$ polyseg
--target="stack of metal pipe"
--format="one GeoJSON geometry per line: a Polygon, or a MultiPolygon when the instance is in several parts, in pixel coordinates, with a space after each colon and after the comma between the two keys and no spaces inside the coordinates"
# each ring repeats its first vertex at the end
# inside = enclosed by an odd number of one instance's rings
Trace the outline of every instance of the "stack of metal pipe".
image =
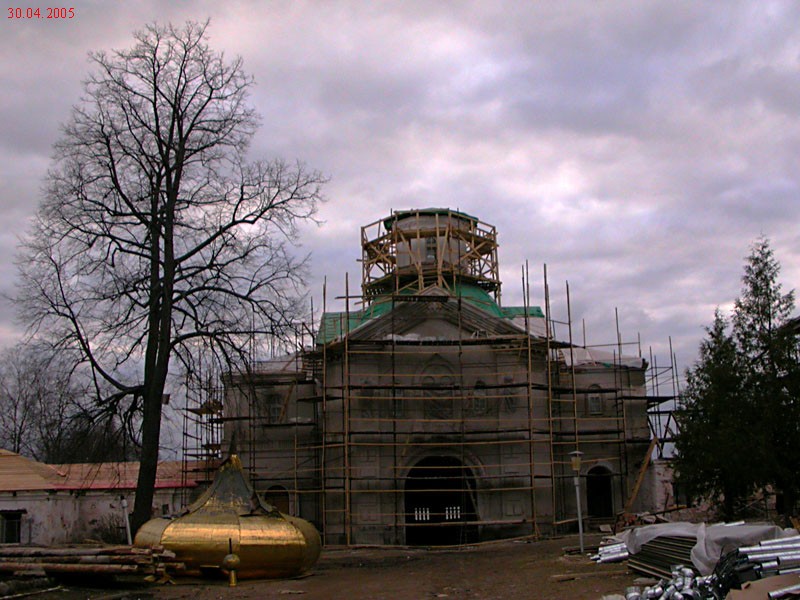
{"type": "Polygon", "coordinates": [[[779,598],[787,598],[790,596],[797,596],[797,594],[800,594],[800,584],[795,585],[790,585],[785,587],[778,590],[774,590],[768,593],[766,597],[770,600],[776,600],[779,598]]]}
{"type": "Polygon", "coordinates": [[[800,574],[800,535],[781,539],[765,540],[756,545],[741,547],[723,556],[714,570],[718,580],[718,589],[724,593],[731,589],[740,589],[744,583],[758,579],[768,578],[775,575],[800,574]]]}
{"type": "Polygon", "coordinates": [[[793,585],[769,592],[767,597],[771,600],[775,600],[795,596],[800,593],[800,584],[796,584],[798,585],[793,585]]]}
{"type": "Polygon", "coordinates": [[[601,563],[621,562],[627,559],[629,555],[626,545],[622,542],[602,545],[598,548],[598,553],[591,556],[590,558],[596,562],[601,563]]]}
{"type": "Polygon", "coordinates": [[[795,574],[800,573],[800,535],[785,538],[762,541],[758,545],[739,548],[739,552],[749,563],[753,564],[757,575],[761,578],[782,574],[795,574]]]}

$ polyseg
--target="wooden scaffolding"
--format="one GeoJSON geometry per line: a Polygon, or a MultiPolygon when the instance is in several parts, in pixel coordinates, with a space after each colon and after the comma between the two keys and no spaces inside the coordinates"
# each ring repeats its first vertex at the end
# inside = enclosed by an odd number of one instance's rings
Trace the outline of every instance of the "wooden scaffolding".
{"type": "Polygon", "coordinates": [[[667,376],[676,385],[673,356],[670,369],[659,368],[652,354],[637,371],[625,355],[642,355],[640,342],[624,343],[618,329],[615,342],[601,348],[574,341],[569,285],[566,289],[566,313],[560,321],[552,315],[547,270],[543,272],[543,307],[531,307],[528,268],[522,269],[523,307],[501,309],[496,229],[464,213],[441,209],[400,212],[362,228],[362,292],[352,296],[346,279],[343,311],[329,313],[326,289],[314,343],[283,360],[252,366],[250,375],[231,382],[224,398],[226,439],[235,429],[241,437],[240,452],[255,488],[282,509],[310,520],[320,528],[325,544],[464,544],[492,538],[557,533],[577,526],[570,454],[584,452],[581,475],[589,517],[612,518],[636,499],[653,438],[665,437],[661,412],[668,398],[661,382],[667,376]],[[444,315],[455,325],[456,335],[409,335],[414,324],[444,315]],[[608,506],[590,501],[590,486],[608,493],[608,506]],[[481,321],[480,315],[491,309],[501,318],[481,321]],[[605,360],[584,360],[593,353],[602,353],[605,360]]]}

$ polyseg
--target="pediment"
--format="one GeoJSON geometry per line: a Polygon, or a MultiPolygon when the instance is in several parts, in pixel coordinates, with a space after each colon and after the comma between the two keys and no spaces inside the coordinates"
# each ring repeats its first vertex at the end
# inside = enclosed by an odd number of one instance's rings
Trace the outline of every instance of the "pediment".
{"type": "Polygon", "coordinates": [[[450,340],[467,339],[473,337],[487,337],[525,334],[522,330],[507,319],[493,315],[469,303],[452,296],[446,291],[438,288],[430,288],[419,295],[396,301],[393,307],[386,313],[364,324],[350,333],[350,339],[356,341],[380,340],[404,338],[411,340],[450,340]]]}

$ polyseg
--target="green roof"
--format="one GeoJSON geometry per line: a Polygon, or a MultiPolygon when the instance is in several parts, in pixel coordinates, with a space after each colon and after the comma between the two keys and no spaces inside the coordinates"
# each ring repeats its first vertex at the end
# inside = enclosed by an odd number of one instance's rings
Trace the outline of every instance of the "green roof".
{"type": "MultiPolygon", "coordinates": [[[[341,337],[345,334],[374,319],[390,312],[393,303],[391,296],[385,296],[375,299],[366,310],[345,312],[328,312],[323,314],[316,340],[317,344],[325,344],[341,337]]],[[[467,284],[457,284],[454,290],[453,297],[461,297],[463,301],[468,302],[474,306],[498,318],[511,319],[525,315],[525,307],[500,307],[488,292],[476,286],[467,284]]],[[[528,306],[527,310],[528,316],[543,318],[544,314],[539,306],[528,306]]],[[[401,294],[413,294],[413,290],[403,290],[401,294]]]]}
{"type": "Polygon", "coordinates": [[[316,338],[317,344],[325,344],[338,338],[342,337],[343,332],[347,332],[351,331],[369,320],[362,311],[349,313],[349,321],[347,313],[343,312],[338,312],[324,313],[321,318],[320,326],[316,338]]]}
{"type": "MultiPolygon", "coordinates": [[[[524,317],[526,312],[525,307],[519,306],[514,307],[502,307],[501,309],[506,318],[524,317]]],[[[544,318],[545,316],[542,310],[539,306],[527,306],[527,313],[529,317],[544,318]]]]}
{"type": "Polygon", "coordinates": [[[455,287],[455,296],[460,297],[465,301],[499,318],[504,318],[505,316],[493,297],[486,291],[476,286],[465,284],[457,283],[455,287]]]}

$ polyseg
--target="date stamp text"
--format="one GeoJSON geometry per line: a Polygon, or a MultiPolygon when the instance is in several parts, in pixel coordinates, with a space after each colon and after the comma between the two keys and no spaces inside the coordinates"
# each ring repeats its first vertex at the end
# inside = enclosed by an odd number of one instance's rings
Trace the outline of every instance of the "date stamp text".
{"type": "Polygon", "coordinates": [[[7,10],[7,18],[20,20],[27,19],[62,19],[64,20],[75,18],[75,7],[23,7],[9,7],[7,10]]]}

